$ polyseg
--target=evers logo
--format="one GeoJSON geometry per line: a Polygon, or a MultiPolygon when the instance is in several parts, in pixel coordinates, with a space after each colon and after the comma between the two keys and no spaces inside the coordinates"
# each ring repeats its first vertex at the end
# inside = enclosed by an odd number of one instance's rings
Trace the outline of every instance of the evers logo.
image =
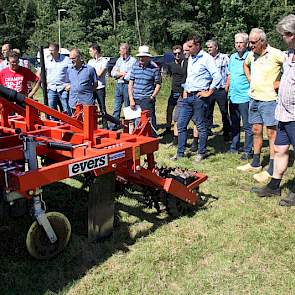
{"type": "Polygon", "coordinates": [[[82,161],[71,164],[68,166],[69,172],[69,176],[72,176],[87,172],[93,170],[104,167],[108,165],[108,157],[107,155],[103,155],[97,157],[82,161]]]}

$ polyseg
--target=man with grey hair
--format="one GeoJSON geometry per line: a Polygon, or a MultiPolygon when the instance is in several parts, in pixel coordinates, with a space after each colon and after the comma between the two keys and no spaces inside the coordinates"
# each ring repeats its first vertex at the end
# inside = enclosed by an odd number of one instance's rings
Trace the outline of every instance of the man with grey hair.
{"type": "MultiPolygon", "coordinates": [[[[117,61],[111,72],[111,76],[117,81],[116,85],[114,101],[114,106],[113,117],[120,119],[121,110],[123,102],[125,107],[129,106],[128,85],[130,77],[131,70],[136,61],[136,59],[130,55],[130,48],[127,43],[123,43],[120,45],[119,52],[120,56],[117,61]]],[[[111,129],[116,130],[117,126],[113,125],[111,129]]]]}
{"type": "Polygon", "coordinates": [[[252,155],[252,148],[253,140],[252,127],[249,123],[249,101],[250,99],[248,94],[249,88],[249,83],[243,69],[243,64],[249,53],[248,46],[248,41],[249,39],[248,34],[242,32],[235,35],[235,46],[236,52],[230,56],[229,63],[229,73],[226,85],[226,91],[228,92],[229,102],[229,107],[231,122],[231,131],[232,141],[230,146],[229,153],[238,153],[240,145],[240,133],[241,129],[240,124],[241,118],[243,123],[243,129],[245,133],[245,138],[243,150],[243,155],[241,156],[241,160],[248,160],[252,155]]]}
{"type": "Polygon", "coordinates": [[[76,48],[71,49],[69,57],[72,62],[72,66],[68,67],[67,74],[67,80],[70,84],[66,86],[66,90],[70,91],[69,98],[69,104],[73,112],[75,111],[77,104],[88,105],[94,105],[94,100],[93,93],[97,86],[97,80],[98,80],[96,72],[94,68],[84,63],[80,51],[76,48]]]}
{"type": "MultiPolygon", "coordinates": [[[[295,75],[295,15],[291,14],[286,16],[278,23],[277,28],[278,33],[282,36],[283,40],[288,46],[289,49],[287,58],[283,66],[283,72],[279,88],[278,98],[278,102],[275,113],[275,117],[278,121],[278,125],[274,148],[275,153],[274,156],[274,169],[272,177],[270,181],[266,186],[259,188],[252,188],[252,191],[256,193],[259,197],[267,197],[279,195],[281,194],[280,187],[281,180],[288,167],[289,153],[289,146],[292,145],[295,150],[295,83],[294,79],[295,75]]],[[[290,191],[287,198],[282,199],[278,204],[282,206],[295,206],[295,188],[294,184],[290,191]]]]}
{"type": "Polygon", "coordinates": [[[213,58],[222,78],[220,83],[214,93],[209,97],[208,101],[209,105],[208,114],[207,120],[208,120],[207,124],[208,128],[208,135],[212,134],[211,129],[213,125],[213,116],[215,103],[216,101],[218,105],[222,116],[223,129],[223,133],[224,141],[226,142],[230,141],[230,123],[228,111],[228,104],[227,97],[225,89],[228,72],[228,67],[229,57],[225,54],[219,52],[218,43],[214,40],[207,40],[206,44],[208,52],[213,58]]]}
{"type": "Polygon", "coordinates": [[[276,83],[279,79],[283,62],[284,62],[285,56],[283,52],[268,45],[265,32],[259,28],[255,28],[250,31],[249,40],[251,50],[244,63],[244,71],[250,84],[250,88],[249,95],[251,99],[249,106],[249,123],[252,124],[254,153],[252,162],[236,168],[240,171],[251,172],[256,172],[253,177],[257,182],[265,182],[272,176],[273,172],[274,146],[274,142],[276,135],[277,120],[275,118],[275,112],[277,97],[277,89],[275,89],[276,83]],[[260,172],[262,168],[260,161],[260,157],[263,141],[263,126],[266,127],[269,143],[270,157],[268,169],[265,171],[260,172]]]}

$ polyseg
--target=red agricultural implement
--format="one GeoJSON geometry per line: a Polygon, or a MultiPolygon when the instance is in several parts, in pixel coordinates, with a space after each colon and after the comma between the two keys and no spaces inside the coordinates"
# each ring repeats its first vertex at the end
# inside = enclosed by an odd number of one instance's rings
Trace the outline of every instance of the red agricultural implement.
{"type": "Polygon", "coordinates": [[[84,175],[89,185],[88,212],[88,234],[89,240],[95,240],[107,236],[113,230],[114,208],[114,198],[116,183],[122,187],[131,184],[142,187],[143,194],[149,203],[159,209],[159,202],[164,203],[168,212],[173,215],[181,215],[187,207],[198,205],[198,186],[208,178],[200,173],[168,168],[157,168],[153,154],[158,150],[159,140],[151,136],[150,116],[148,112],[143,112],[138,126],[129,134],[128,125],[126,121],[122,123],[123,131],[111,131],[97,128],[99,115],[95,106],[84,106],[77,109],[72,118],[0,85],[0,206],[13,205],[22,200],[29,204],[31,216],[35,219],[27,235],[26,242],[29,253],[37,259],[46,259],[54,256],[65,248],[70,238],[71,226],[68,220],[63,214],[56,212],[45,213],[46,208],[42,196],[42,187],[49,184],[68,178],[84,175]],[[53,120],[45,119],[48,117],[56,119],[53,120]]]}

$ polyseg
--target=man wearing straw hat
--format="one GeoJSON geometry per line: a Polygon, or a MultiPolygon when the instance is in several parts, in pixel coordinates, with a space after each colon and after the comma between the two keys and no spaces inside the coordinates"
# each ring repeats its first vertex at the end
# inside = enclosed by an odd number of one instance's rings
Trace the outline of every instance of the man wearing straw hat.
{"type": "Polygon", "coordinates": [[[128,89],[130,103],[130,107],[134,109],[136,104],[137,105],[141,106],[141,110],[149,110],[151,113],[151,120],[153,131],[153,136],[156,137],[156,122],[155,105],[157,94],[159,93],[161,86],[161,80],[160,69],[155,63],[151,61],[151,55],[149,51],[149,46],[143,45],[139,47],[137,56],[138,60],[134,65],[131,71],[129,84],[128,89]]]}

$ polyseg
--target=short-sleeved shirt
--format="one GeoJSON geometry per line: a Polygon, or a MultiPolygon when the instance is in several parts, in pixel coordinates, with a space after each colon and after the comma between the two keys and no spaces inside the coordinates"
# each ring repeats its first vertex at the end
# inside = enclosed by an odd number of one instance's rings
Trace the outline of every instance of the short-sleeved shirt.
{"type": "Polygon", "coordinates": [[[48,55],[45,60],[45,67],[47,75],[47,88],[53,91],[59,91],[57,92],[64,90],[66,83],[67,71],[68,67],[72,66],[72,62],[67,56],[60,54],[59,53],[59,57],[56,59],[53,58],[52,55],[48,55]]]}
{"type": "Polygon", "coordinates": [[[245,61],[246,65],[250,66],[251,77],[249,95],[252,99],[263,101],[270,101],[277,100],[278,96],[274,88],[274,82],[279,79],[283,62],[285,58],[285,54],[281,51],[268,45],[264,53],[261,55],[254,54],[253,51],[250,52],[245,61]]]}
{"type": "Polygon", "coordinates": [[[8,67],[0,71],[0,83],[4,86],[14,90],[27,96],[29,92],[28,87],[28,82],[32,82],[40,80],[39,79],[32,71],[28,69],[21,66],[20,65],[18,71],[13,71],[8,67]]]}
{"type": "Polygon", "coordinates": [[[184,90],[188,92],[192,92],[197,91],[219,88],[220,83],[221,79],[221,76],[212,56],[206,52],[201,49],[196,56],[190,56],[188,60],[187,77],[184,85],[184,90]]]}
{"type": "Polygon", "coordinates": [[[147,65],[143,66],[140,65],[139,62],[136,62],[133,67],[130,74],[130,80],[134,82],[133,87],[133,93],[134,99],[139,100],[146,99],[144,98],[149,98],[152,94],[155,88],[156,84],[161,84],[161,79],[160,70],[158,66],[153,62],[150,61],[147,65]]]}
{"type": "Polygon", "coordinates": [[[289,50],[287,58],[283,65],[283,72],[280,83],[278,96],[279,96],[278,102],[275,113],[275,118],[279,121],[284,122],[288,122],[295,121],[295,61],[292,61],[294,54],[294,50],[289,50]]]}
{"type": "Polygon", "coordinates": [[[245,74],[243,67],[244,62],[247,57],[249,53],[249,51],[245,51],[241,58],[237,52],[231,55],[230,58],[229,63],[229,67],[228,67],[230,76],[229,97],[232,103],[244,103],[249,101],[249,83],[245,74]]]}
{"type": "MultiPolygon", "coordinates": [[[[107,59],[103,57],[99,57],[98,59],[91,59],[88,61],[88,65],[92,66],[96,71],[97,72],[99,72],[106,69],[107,67],[108,60],[107,59]]],[[[105,78],[106,74],[106,72],[105,70],[102,76],[98,76],[98,84],[97,89],[100,89],[105,87],[106,82],[105,78]]]]}
{"type": "Polygon", "coordinates": [[[3,62],[0,62],[0,71],[8,67],[8,62],[5,58],[4,60],[1,61],[3,62]]]}
{"type": "Polygon", "coordinates": [[[181,85],[185,82],[187,74],[187,59],[183,60],[181,60],[180,63],[175,63],[175,61],[170,63],[169,62],[167,66],[168,72],[172,78],[172,91],[177,92],[183,92],[183,89],[181,85]]]}
{"type": "Polygon", "coordinates": [[[130,79],[130,75],[132,68],[136,61],[135,57],[129,56],[125,59],[122,57],[118,58],[118,59],[116,62],[116,63],[111,72],[111,76],[115,78],[116,78],[116,72],[118,71],[127,73],[125,77],[117,80],[117,83],[128,83],[128,82],[130,79]]]}
{"type": "Polygon", "coordinates": [[[221,81],[219,87],[220,88],[225,88],[227,78],[228,74],[228,68],[229,58],[227,54],[222,53],[218,53],[215,57],[214,55],[214,60],[216,65],[219,70],[221,77],[221,81]]]}
{"type": "Polygon", "coordinates": [[[88,65],[84,64],[78,70],[73,66],[69,67],[67,71],[67,79],[70,83],[70,87],[69,104],[71,108],[76,108],[76,103],[80,103],[84,105],[94,105],[93,91],[93,87],[97,80],[97,76],[94,68],[88,65]]]}

